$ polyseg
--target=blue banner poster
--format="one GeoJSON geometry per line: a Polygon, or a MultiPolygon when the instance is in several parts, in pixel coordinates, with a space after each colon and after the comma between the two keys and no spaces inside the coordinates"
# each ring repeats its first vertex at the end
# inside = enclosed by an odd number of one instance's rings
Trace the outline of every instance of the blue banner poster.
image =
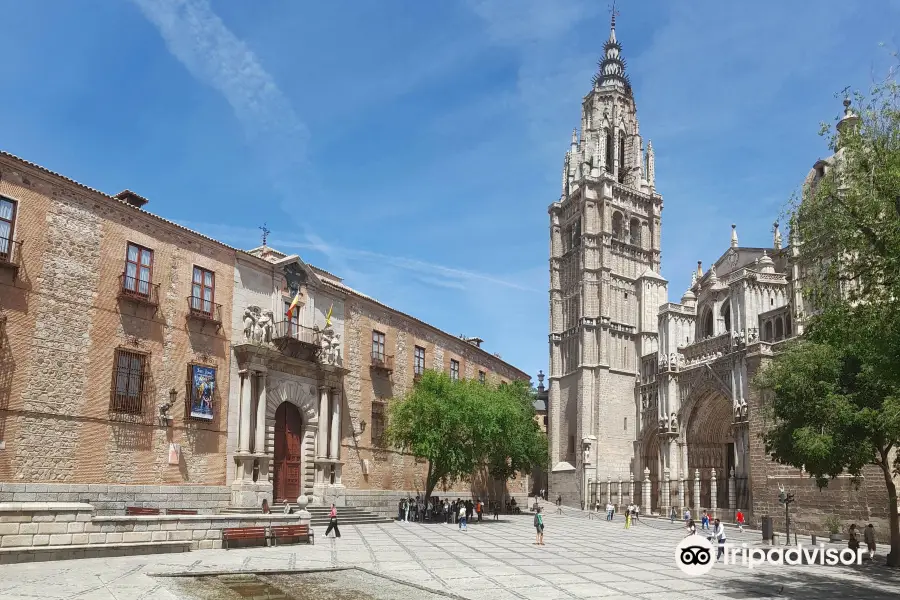
{"type": "Polygon", "coordinates": [[[191,370],[191,404],[190,417],[195,418],[209,420],[213,420],[213,412],[212,401],[215,389],[216,368],[196,365],[192,365],[191,370]]]}

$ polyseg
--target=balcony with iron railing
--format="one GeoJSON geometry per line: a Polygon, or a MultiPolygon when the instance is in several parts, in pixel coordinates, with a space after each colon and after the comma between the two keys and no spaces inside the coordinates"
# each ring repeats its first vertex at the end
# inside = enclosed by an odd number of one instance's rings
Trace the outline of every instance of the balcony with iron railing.
{"type": "Polygon", "coordinates": [[[119,285],[118,298],[127,300],[153,307],[158,307],[159,303],[159,284],[154,284],[151,282],[128,276],[124,272],[119,278],[119,285]]]}
{"type": "Polygon", "coordinates": [[[306,345],[318,347],[320,341],[319,332],[311,328],[303,326],[294,322],[285,321],[275,322],[273,329],[272,340],[292,340],[306,345]]]}
{"type": "Polygon", "coordinates": [[[222,321],[222,305],[210,301],[199,297],[191,296],[187,296],[188,308],[188,318],[203,323],[209,323],[215,325],[217,330],[221,327],[222,321]]]}
{"type": "Polygon", "coordinates": [[[393,362],[394,356],[385,354],[373,352],[371,355],[370,367],[374,369],[386,372],[393,372],[393,362]]]}
{"type": "Polygon", "coordinates": [[[0,237],[0,268],[4,268],[13,271],[14,277],[17,275],[20,265],[22,247],[23,241],[15,241],[8,238],[0,237]]]}

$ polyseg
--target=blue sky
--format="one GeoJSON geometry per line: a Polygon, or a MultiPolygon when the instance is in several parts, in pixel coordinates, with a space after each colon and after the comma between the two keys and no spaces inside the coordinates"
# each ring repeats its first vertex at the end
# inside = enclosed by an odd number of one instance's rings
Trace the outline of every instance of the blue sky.
{"type": "MultiPolygon", "coordinates": [[[[258,227],[267,221],[273,245],[344,277],[349,285],[448,331],[483,337],[486,348],[530,373],[547,368],[548,204],[559,197],[562,159],[608,33],[607,3],[584,0],[337,0],[333,2],[206,0],[1,0],[6,60],[0,62],[0,147],[111,194],[127,187],[150,199],[149,210],[245,249],[260,244],[258,227]]],[[[899,47],[900,0],[752,2],[628,0],[621,2],[617,31],[635,90],[642,135],[655,145],[658,190],[664,195],[662,273],[670,282],[670,300],[680,299],[698,259],[706,265],[728,247],[731,222],[737,223],[741,245],[769,245],[772,221],[825,147],[817,134],[818,125],[842,109],[834,94],[846,86],[864,88],[887,68],[888,52],[877,44],[899,47]]]]}

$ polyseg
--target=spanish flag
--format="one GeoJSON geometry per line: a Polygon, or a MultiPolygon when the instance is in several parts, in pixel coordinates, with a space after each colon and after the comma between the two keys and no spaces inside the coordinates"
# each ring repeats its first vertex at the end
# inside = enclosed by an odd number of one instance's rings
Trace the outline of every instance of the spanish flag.
{"type": "Polygon", "coordinates": [[[293,317],[293,313],[300,303],[301,297],[299,288],[296,295],[290,305],[285,314],[286,318],[290,321],[293,317]]]}
{"type": "Polygon", "coordinates": [[[331,319],[333,312],[333,301],[326,315],[325,326],[327,327],[331,326],[331,319]]]}

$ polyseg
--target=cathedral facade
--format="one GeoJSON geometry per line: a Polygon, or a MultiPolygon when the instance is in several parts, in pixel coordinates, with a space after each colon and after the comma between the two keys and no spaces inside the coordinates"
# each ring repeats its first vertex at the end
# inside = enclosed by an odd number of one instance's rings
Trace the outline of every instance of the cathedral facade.
{"type": "MultiPolygon", "coordinates": [[[[764,450],[764,396],[752,384],[755,375],[788,339],[803,334],[804,310],[797,244],[785,244],[776,222],[770,247],[742,247],[733,224],[728,249],[705,270],[699,261],[680,302],[668,302],[668,282],[659,274],[662,197],[656,189],[653,145],[643,146],[632,88],[625,74],[614,18],[599,72],[583,102],[580,138],[576,130],[565,158],[561,198],[549,207],[551,232],[550,289],[551,306],[549,399],[550,493],[569,506],[636,503],[644,513],[668,514],[673,509],[709,510],[723,519],[732,519],[738,508],[752,520],[768,515],[783,524],[784,508],[777,503],[782,486],[796,495],[797,506],[805,509],[791,520],[801,530],[820,531],[823,518],[832,513],[857,521],[886,519],[886,491],[878,473],[867,473],[857,482],[842,474],[821,491],[805,472],[774,463],[764,450]]],[[[834,160],[817,161],[806,183],[824,174],[834,160]]]]}

